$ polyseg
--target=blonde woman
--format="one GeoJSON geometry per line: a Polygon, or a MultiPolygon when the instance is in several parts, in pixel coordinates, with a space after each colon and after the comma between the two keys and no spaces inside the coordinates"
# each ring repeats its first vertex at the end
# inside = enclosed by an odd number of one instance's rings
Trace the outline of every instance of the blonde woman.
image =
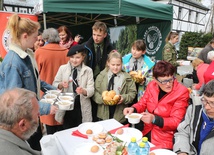
{"type": "MultiPolygon", "coordinates": [[[[40,88],[53,89],[55,88],[48,84],[43,81],[40,81],[39,74],[35,60],[33,51],[29,49],[32,49],[37,39],[38,33],[39,27],[40,29],[40,24],[27,18],[20,18],[17,14],[13,14],[8,21],[7,28],[10,32],[11,38],[12,38],[11,42],[9,46],[9,50],[2,63],[0,67],[0,95],[8,89],[11,89],[17,87],[26,89],[36,93],[37,95],[37,99],[40,99],[40,88]]],[[[42,128],[38,128],[37,132],[28,141],[33,149],[40,150],[40,145],[39,141],[42,136],[41,129],[42,128]]],[[[57,109],[56,107],[49,104],[39,102],[40,110],[40,115],[54,114],[57,109]]]]}
{"type": "Polygon", "coordinates": [[[197,71],[197,75],[199,82],[198,84],[193,84],[192,89],[199,90],[200,90],[200,89],[204,83],[204,73],[207,69],[209,65],[210,64],[205,64],[204,61],[198,58],[197,58],[193,60],[192,63],[193,68],[197,71]]]}

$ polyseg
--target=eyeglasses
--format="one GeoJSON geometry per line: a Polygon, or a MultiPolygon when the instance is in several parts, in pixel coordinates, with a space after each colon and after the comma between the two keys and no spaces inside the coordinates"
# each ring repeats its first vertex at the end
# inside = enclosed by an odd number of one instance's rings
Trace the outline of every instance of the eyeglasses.
{"type": "Polygon", "coordinates": [[[210,102],[208,101],[203,97],[202,96],[201,100],[204,106],[208,105],[207,104],[212,108],[214,108],[214,102],[210,102]]]}
{"type": "Polygon", "coordinates": [[[166,85],[168,82],[171,83],[174,81],[174,77],[172,78],[171,78],[167,80],[161,81],[157,78],[156,79],[157,81],[164,85],[166,85]]]}

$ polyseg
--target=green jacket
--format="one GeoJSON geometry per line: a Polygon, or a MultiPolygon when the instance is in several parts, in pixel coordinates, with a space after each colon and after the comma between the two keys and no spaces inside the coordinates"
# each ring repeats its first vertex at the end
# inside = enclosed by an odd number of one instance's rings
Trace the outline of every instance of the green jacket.
{"type": "MultiPolygon", "coordinates": [[[[124,75],[124,80],[121,87],[120,94],[121,95],[123,99],[123,103],[120,104],[116,106],[115,112],[114,115],[114,119],[122,123],[126,121],[126,120],[123,114],[123,109],[129,106],[127,105],[131,103],[135,97],[137,93],[135,83],[131,78],[129,74],[123,71],[122,71],[124,75]]],[[[95,83],[95,92],[93,98],[93,99],[98,105],[97,117],[104,120],[109,119],[109,107],[108,105],[104,105],[102,98],[102,92],[106,90],[107,90],[108,80],[108,71],[106,67],[104,70],[100,72],[100,73],[97,77],[95,83]]]]}
{"type": "Polygon", "coordinates": [[[179,64],[175,61],[177,61],[177,52],[174,45],[173,45],[169,42],[167,42],[164,47],[162,54],[162,57],[164,61],[170,62],[173,66],[177,67],[179,64]]]}

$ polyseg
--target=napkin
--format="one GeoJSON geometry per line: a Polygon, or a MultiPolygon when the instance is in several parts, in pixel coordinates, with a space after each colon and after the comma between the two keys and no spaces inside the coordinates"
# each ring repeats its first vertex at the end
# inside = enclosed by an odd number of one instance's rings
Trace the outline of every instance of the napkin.
{"type": "Polygon", "coordinates": [[[79,132],[80,131],[76,130],[72,132],[72,135],[75,136],[81,137],[87,139],[88,139],[88,136],[79,132]]]}
{"type": "Polygon", "coordinates": [[[113,129],[109,131],[111,134],[115,134],[116,131],[121,128],[129,127],[129,124],[126,124],[126,125],[113,129]]]}

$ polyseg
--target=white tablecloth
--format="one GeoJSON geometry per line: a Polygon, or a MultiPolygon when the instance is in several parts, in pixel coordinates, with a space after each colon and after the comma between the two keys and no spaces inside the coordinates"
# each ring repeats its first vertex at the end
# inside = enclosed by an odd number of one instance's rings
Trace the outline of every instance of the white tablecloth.
{"type": "MultiPolygon", "coordinates": [[[[75,148],[75,147],[84,142],[88,142],[92,140],[88,139],[82,138],[76,136],[72,136],[72,131],[76,130],[78,128],[77,127],[73,128],[54,133],[53,135],[48,135],[43,137],[40,142],[41,144],[42,149],[42,153],[45,155],[74,155],[72,154],[75,148]]],[[[106,131],[108,131],[122,126],[123,125],[114,119],[104,120],[106,121],[95,122],[102,125],[106,131]]]]}

